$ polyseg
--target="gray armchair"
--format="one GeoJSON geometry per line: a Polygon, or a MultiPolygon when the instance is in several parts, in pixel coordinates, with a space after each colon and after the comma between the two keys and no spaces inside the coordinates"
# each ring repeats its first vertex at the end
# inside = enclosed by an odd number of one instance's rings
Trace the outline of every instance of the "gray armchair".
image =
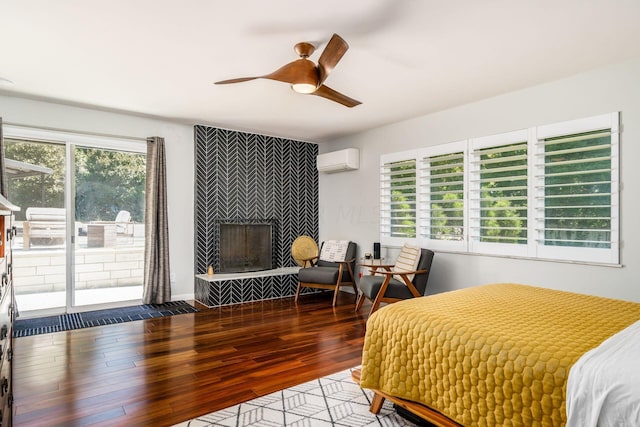
{"type": "Polygon", "coordinates": [[[359,295],[356,305],[356,312],[361,308],[365,298],[372,300],[371,314],[377,310],[382,302],[391,303],[415,297],[419,297],[425,294],[428,279],[434,255],[434,252],[428,249],[421,249],[420,258],[417,267],[415,271],[408,271],[400,273],[391,271],[392,265],[380,265],[373,268],[371,275],[363,276],[358,283],[359,295]],[[408,276],[414,275],[413,280],[410,281],[408,276]],[[394,276],[400,276],[401,280],[394,278],[394,276]],[[380,270],[382,267],[384,271],[380,270]]]}
{"type": "MultiPolygon", "coordinates": [[[[306,287],[319,289],[334,290],[333,305],[334,307],[337,301],[337,297],[341,287],[346,286],[351,286],[357,295],[357,290],[353,273],[355,266],[357,244],[354,242],[349,242],[344,260],[339,262],[325,261],[316,257],[306,260],[302,260],[305,267],[300,269],[298,273],[298,285],[295,297],[296,304],[302,287],[306,287]]],[[[322,245],[320,252],[322,255],[322,245]]]]}

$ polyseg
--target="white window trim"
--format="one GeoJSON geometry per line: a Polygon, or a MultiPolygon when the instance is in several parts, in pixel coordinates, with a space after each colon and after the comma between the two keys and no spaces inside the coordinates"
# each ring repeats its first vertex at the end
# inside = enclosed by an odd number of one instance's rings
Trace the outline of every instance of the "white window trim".
{"type": "Polygon", "coordinates": [[[146,154],[147,145],[145,141],[126,137],[86,134],[77,132],[43,129],[4,124],[3,126],[4,138],[22,139],[63,144],[68,143],[83,147],[107,149],[111,149],[121,151],[146,154]]]}
{"type": "Polygon", "coordinates": [[[416,160],[416,238],[410,239],[380,235],[380,241],[384,246],[400,247],[406,242],[442,251],[507,257],[551,261],[581,263],[597,265],[619,266],[620,256],[620,187],[619,174],[620,112],[612,113],[547,125],[535,126],[526,129],[406,151],[381,155],[380,160],[381,169],[386,163],[407,160],[416,160]],[[535,214],[540,209],[544,209],[544,185],[540,186],[540,176],[544,175],[544,164],[537,160],[541,157],[539,140],[548,138],[585,132],[595,131],[602,129],[611,129],[611,248],[586,248],[559,246],[547,246],[537,243],[538,221],[535,214]],[[479,209],[478,200],[472,196],[479,192],[479,182],[473,182],[472,175],[478,173],[478,167],[472,160],[477,151],[485,148],[527,141],[528,176],[527,244],[511,244],[480,242],[472,237],[472,210],[479,209]],[[464,203],[465,207],[464,236],[463,241],[447,241],[430,239],[420,235],[421,227],[431,219],[419,216],[423,204],[429,202],[422,199],[421,182],[429,176],[423,172],[425,158],[461,151],[464,153],[464,203]]]}

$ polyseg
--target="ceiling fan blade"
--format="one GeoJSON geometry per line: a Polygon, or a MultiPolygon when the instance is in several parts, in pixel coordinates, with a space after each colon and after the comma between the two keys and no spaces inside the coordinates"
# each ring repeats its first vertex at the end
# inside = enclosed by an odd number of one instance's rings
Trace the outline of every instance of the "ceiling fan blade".
{"type": "Polygon", "coordinates": [[[361,104],[361,102],[351,98],[336,91],[332,89],[325,85],[320,85],[316,91],[311,94],[318,96],[323,97],[332,101],[337,102],[350,108],[361,104]]]}
{"type": "Polygon", "coordinates": [[[246,77],[242,78],[238,78],[220,81],[213,83],[216,84],[227,84],[243,82],[252,80],[260,78],[261,77],[246,77]]]}
{"type": "Polygon", "coordinates": [[[302,81],[311,83],[317,86],[318,84],[318,77],[315,65],[310,61],[306,59],[298,59],[283,66],[277,70],[269,74],[261,77],[292,84],[298,83],[302,81]]]}
{"type": "Polygon", "coordinates": [[[318,61],[319,79],[319,86],[323,83],[327,77],[349,48],[349,44],[337,34],[333,34],[326,47],[322,53],[318,61]]]}
{"type": "Polygon", "coordinates": [[[298,59],[283,66],[271,73],[262,76],[239,78],[215,82],[215,84],[226,84],[243,82],[261,78],[279,81],[291,84],[302,82],[307,82],[317,86],[318,77],[316,68],[312,61],[304,59],[298,59]]]}

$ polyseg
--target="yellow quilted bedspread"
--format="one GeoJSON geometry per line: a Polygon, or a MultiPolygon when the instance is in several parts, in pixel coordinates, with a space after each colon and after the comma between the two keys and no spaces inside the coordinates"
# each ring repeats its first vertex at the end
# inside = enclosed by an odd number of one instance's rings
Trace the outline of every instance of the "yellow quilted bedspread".
{"type": "Polygon", "coordinates": [[[361,386],[380,390],[388,394],[427,405],[465,426],[511,425],[516,426],[560,426],[566,423],[565,396],[569,369],[585,352],[597,346],[604,340],[640,319],[640,304],[515,284],[496,284],[476,287],[392,304],[373,314],[367,324],[362,363],[361,386]]]}

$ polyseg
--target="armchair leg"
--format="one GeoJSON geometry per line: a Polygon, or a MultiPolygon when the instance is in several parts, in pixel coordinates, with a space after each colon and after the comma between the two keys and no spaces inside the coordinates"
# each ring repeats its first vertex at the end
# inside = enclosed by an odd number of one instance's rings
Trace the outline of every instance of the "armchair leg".
{"type": "Polygon", "coordinates": [[[374,301],[370,311],[369,314],[370,317],[375,311],[377,311],[380,305],[380,301],[374,301]]]}
{"type": "Polygon", "coordinates": [[[365,297],[364,293],[359,293],[357,297],[356,308],[355,306],[355,311],[358,312],[362,306],[366,297],[365,297]]]}
{"type": "Polygon", "coordinates": [[[390,275],[386,275],[384,281],[373,302],[372,307],[369,314],[370,315],[377,311],[383,299],[389,284],[391,277],[390,275]]]}
{"type": "Polygon", "coordinates": [[[297,304],[299,295],[300,293],[301,288],[301,284],[299,281],[298,284],[295,296],[294,302],[297,304]]]}
{"type": "Polygon", "coordinates": [[[339,282],[334,291],[334,294],[332,306],[335,307],[337,303],[338,294],[339,294],[340,290],[340,286],[339,282]]]}

